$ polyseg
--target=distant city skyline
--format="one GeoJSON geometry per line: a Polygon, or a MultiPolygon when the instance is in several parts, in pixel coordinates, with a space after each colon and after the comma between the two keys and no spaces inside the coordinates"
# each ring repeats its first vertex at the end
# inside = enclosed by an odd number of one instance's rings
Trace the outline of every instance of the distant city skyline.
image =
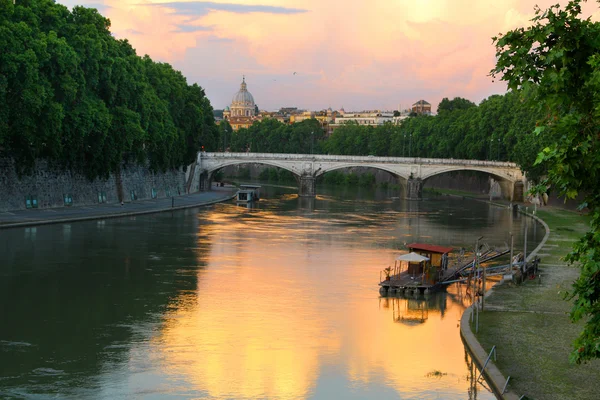
{"type": "MultiPolygon", "coordinates": [[[[197,83],[204,88],[214,109],[224,109],[238,90],[243,74],[259,109],[276,110],[282,107],[296,107],[309,110],[344,109],[348,111],[405,109],[421,99],[427,100],[435,111],[442,98],[464,97],[476,103],[493,94],[506,93],[506,85],[488,76],[495,63],[495,52],[491,37],[529,23],[537,3],[542,9],[554,4],[557,0],[506,0],[488,1],[446,0],[394,1],[388,0],[356,1],[328,0],[239,0],[219,1],[119,0],[57,0],[70,8],[77,4],[96,8],[112,22],[111,30],[116,38],[127,38],[140,55],[147,54],[156,61],[167,62],[182,72],[190,84],[197,83]]],[[[599,20],[598,3],[591,1],[584,4],[584,15],[599,20]]],[[[562,6],[568,1],[558,1],[562,6]]]]}

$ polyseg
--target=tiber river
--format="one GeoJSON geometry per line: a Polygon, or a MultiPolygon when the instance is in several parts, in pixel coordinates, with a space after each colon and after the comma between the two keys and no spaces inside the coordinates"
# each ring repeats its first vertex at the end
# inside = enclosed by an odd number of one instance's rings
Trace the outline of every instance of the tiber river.
{"type": "MultiPolygon", "coordinates": [[[[262,188],[263,199],[252,209],[230,203],[170,213],[0,231],[0,398],[141,399],[494,399],[493,394],[474,380],[477,375],[460,339],[458,321],[468,303],[463,285],[452,286],[444,293],[425,298],[380,298],[377,285],[380,270],[392,264],[407,243],[422,242],[472,249],[478,236],[491,245],[505,245],[510,230],[515,234],[515,245],[523,248],[524,218],[480,202],[444,197],[416,202],[390,198],[389,193],[357,189],[333,190],[319,186],[316,200],[298,199],[295,188],[262,188]]],[[[529,249],[542,239],[543,228],[529,223],[529,249]]]]}

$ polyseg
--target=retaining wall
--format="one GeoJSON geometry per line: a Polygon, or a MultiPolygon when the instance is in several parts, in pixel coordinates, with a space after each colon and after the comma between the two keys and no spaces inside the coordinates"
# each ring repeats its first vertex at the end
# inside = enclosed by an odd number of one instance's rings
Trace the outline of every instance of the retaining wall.
{"type": "Polygon", "coordinates": [[[88,205],[97,204],[101,202],[112,203],[120,202],[119,188],[121,188],[122,200],[126,202],[131,201],[133,195],[135,199],[145,199],[167,197],[185,192],[185,173],[183,169],[171,170],[164,173],[153,173],[145,166],[125,166],[121,169],[120,180],[113,173],[106,179],[96,179],[90,182],[84,175],[54,168],[44,161],[38,161],[30,175],[19,177],[16,172],[13,159],[0,158],[0,211],[5,211],[25,209],[29,206],[40,208],[65,207],[65,197],[68,205],[88,205]]]}

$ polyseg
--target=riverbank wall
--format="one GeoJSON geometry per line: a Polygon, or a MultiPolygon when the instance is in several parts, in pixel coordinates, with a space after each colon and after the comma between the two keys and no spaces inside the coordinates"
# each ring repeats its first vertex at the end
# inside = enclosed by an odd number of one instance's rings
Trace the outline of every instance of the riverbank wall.
{"type": "Polygon", "coordinates": [[[106,179],[95,179],[91,181],[81,174],[66,170],[55,168],[44,161],[37,161],[31,173],[24,176],[18,176],[12,159],[0,158],[0,211],[21,210],[31,208],[50,208],[124,202],[141,199],[163,198],[185,193],[185,170],[181,168],[160,173],[156,173],[143,166],[133,165],[123,166],[119,175],[112,174],[106,179]]]}

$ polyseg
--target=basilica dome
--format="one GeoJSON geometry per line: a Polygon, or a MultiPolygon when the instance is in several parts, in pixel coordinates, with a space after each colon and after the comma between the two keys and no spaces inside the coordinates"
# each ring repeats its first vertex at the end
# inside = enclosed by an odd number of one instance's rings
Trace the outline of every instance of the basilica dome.
{"type": "Polygon", "coordinates": [[[244,77],[239,90],[233,97],[230,109],[231,109],[232,116],[255,116],[255,104],[254,99],[251,93],[247,89],[247,85],[244,77]]]}
{"type": "Polygon", "coordinates": [[[239,91],[235,94],[232,100],[232,103],[237,103],[241,105],[250,105],[254,106],[254,99],[251,93],[247,91],[247,86],[245,82],[245,78],[244,78],[239,91]]]}
{"type": "Polygon", "coordinates": [[[246,83],[244,78],[241,84],[239,92],[237,92],[233,98],[232,103],[246,104],[250,105],[250,104],[254,105],[254,99],[246,87],[246,83]]]}

